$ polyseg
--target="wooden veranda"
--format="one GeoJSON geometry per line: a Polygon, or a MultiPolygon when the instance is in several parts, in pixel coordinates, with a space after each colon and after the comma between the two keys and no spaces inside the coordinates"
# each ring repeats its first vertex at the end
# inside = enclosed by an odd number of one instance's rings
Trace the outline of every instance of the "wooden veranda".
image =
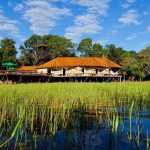
{"type": "Polygon", "coordinates": [[[121,82],[122,80],[122,76],[120,75],[112,75],[106,74],[108,75],[99,76],[95,74],[79,74],[72,76],[68,74],[64,75],[57,76],[53,76],[53,74],[49,73],[38,73],[35,71],[9,71],[1,70],[0,73],[0,81],[2,82],[6,82],[10,81],[14,83],[24,83],[41,82],[107,82],[116,81],[121,82]]]}

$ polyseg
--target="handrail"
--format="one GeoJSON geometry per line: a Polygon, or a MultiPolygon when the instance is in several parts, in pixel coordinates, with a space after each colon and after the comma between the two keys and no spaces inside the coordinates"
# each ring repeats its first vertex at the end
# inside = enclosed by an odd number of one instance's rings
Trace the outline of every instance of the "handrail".
{"type": "Polygon", "coordinates": [[[19,71],[21,70],[14,71],[0,70],[0,74],[7,75],[47,75],[51,76],[51,74],[47,73],[40,73],[36,71],[19,71]]]}
{"type": "Polygon", "coordinates": [[[102,74],[86,73],[82,74],[84,73],[69,73],[64,76],[62,75],[64,74],[59,74],[55,75],[54,73],[42,73],[35,71],[22,71],[20,70],[14,71],[0,70],[0,75],[38,75],[36,76],[40,75],[39,76],[41,75],[45,76],[60,77],[64,77],[79,76],[84,76],[82,77],[87,76],[91,76],[95,77],[93,76],[97,77],[100,76],[98,77],[104,76],[108,77],[112,77],[123,76],[120,74],[102,74]]]}

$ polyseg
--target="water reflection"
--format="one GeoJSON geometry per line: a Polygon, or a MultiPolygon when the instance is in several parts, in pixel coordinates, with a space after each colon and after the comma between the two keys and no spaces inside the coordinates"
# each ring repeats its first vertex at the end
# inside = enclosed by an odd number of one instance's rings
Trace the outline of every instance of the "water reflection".
{"type": "MultiPolygon", "coordinates": [[[[73,115],[72,119],[69,124],[71,124],[67,128],[63,130],[59,127],[57,132],[53,136],[46,134],[44,136],[39,134],[37,129],[34,135],[30,133],[26,126],[22,127],[22,132],[20,131],[15,138],[14,138],[2,149],[15,150],[20,150],[18,149],[27,150],[31,149],[42,150],[67,150],[65,149],[74,150],[78,149],[85,150],[111,150],[115,149],[126,150],[130,149],[134,150],[141,149],[148,149],[150,142],[149,135],[150,137],[150,109],[148,104],[145,108],[138,107],[133,109],[132,115],[132,119],[130,120],[129,115],[129,107],[124,107],[110,108],[105,111],[101,113],[91,113],[93,114],[88,113],[82,109],[76,109],[72,115],[73,115]],[[112,130],[113,126],[113,121],[114,115],[119,117],[119,121],[118,123],[117,130],[112,130]],[[132,140],[129,139],[129,135],[131,131],[130,124],[131,120],[132,128],[132,140]],[[20,141],[16,143],[17,137],[20,141]]],[[[4,141],[4,138],[8,138],[1,135],[1,141],[4,141]]],[[[115,127],[117,122],[114,122],[115,127]]]]}

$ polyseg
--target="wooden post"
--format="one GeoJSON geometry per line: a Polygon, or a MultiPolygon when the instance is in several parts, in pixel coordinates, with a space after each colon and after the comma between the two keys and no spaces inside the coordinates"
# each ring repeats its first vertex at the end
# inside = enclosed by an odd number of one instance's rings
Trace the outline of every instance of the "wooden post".
{"type": "Polygon", "coordinates": [[[120,83],[121,81],[121,76],[120,78],[120,83]]]}
{"type": "Polygon", "coordinates": [[[20,76],[19,83],[22,83],[22,76],[20,76]]]}
{"type": "Polygon", "coordinates": [[[8,76],[8,72],[6,70],[6,82],[8,85],[8,80],[9,80],[8,76]]]}

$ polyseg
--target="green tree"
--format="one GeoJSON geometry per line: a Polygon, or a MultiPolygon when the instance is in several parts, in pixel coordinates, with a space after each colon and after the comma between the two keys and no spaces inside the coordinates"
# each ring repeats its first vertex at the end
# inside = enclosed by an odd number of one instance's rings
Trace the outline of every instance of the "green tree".
{"type": "Polygon", "coordinates": [[[66,38],[55,35],[46,35],[44,36],[32,35],[30,38],[25,41],[23,45],[20,46],[21,52],[22,50],[22,54],[19,60],[20,60],[20,64],[29,64],[31,65],[40,64],[40,60],[42,59],[42,62],[46,62],[47,61],[54,58],[64,56],[75,56],[73,44],[71,41],[72,40],[66,39],[66,38]],[[38,46],[42,44],[43,46],[43,44],[47,46],[48,47],[44,49],[40,49],[38,46]],[[43,60],[44,58],[44,61],[43,60]]]}
{"type": "Polygon", "coordinates": [[[133,51],[129,51],[127,52],[133,56],[133,57],[138,58],[138,53],[137,52],[132,50],[133,51]]]}
{"type": "Polygon", "coordinates": [[[18,64],[20,65],[27,66],[35,65],[35,57],[32,56],[34,55],[30,52],[27,52],[23,54],[23,56],[22,54],[18,60],[18,64]]]}
{"type": "Polygon", "coordinates": [[[51,51],[52,58],[60,57],[64,57],[75,56],[74,44],[72,43],[70,39],[66,39],[65,37],[61,37],[56,35],[45,35],[47,36],[43,36],[43,40],[46,45],[48,46],[51,51]]]}
{"type": "Polygon", "coordinates": [[[0,47],[1,50],[0,51],[1,63],[4,63],[10,61],[10,62],[14,62],[15,64],[16,60],[16,56],[17,52],[15,46],[15,41],[13,39],[5,38],[6,39],[2,39],[0,45],[1,49],[0,47]]]}
{"type": "Polygon", "coordinates": [[[42,37],[38,35],[33,35],[27,39],[24,43],[24,44],[20,46],[21,54],[20,58],[19,59],[19,64],[24,65],[35,65],[38,58],[37,53],[37,46],[41,44],[42,42],[42,37]]]}
{"type": "Polygon", "coordinates": [[[140,51],[138,55],[139,57],[138,56],[139,61],[140,69],[143,70],[146,75],[150,75],[150,46],[147,47],[141,51],[140,51]]]}
{"type": "Polygon", "coordinates": [[[103,56],[103,46],[99,43],[94,43],[92,48],[91,55],[91,56],[95,57],[99,57],[103,56]]]}
{"type": "Polygon", "coordinates": [[[139,66],[139,62],[137,58],[136,58],[134,54],[133,56],[131,52],[126,52],[122,55],[122,59],[120,63],[123,67],[123,71],[125,72],[128,77],[135,77],[140,78],[140,79],[145,77],[145,72],[144,74],[143,70],[141,70],[139,66]]]}
{"type": "Polygon", "coordinates": [[[92,43],[92,39],[90,38],[85,38],[87,39],[83,39],[79,44],[78,48],[77,49],[81,54],[81,56],[91,56],[93,46],[92,43]]]}
{"type": "Polygon", "coordinates": [[[121,47],[117,47],[113,44],[108,44],[110,45],[106,45],[106,49],[109,51],[108,56],[109,58],[119,64],[120,64],[121,60],[122,60],[122,56],[124,52],[122,48],[121,47]]]}
{"type": "Polygon", "coordinates": [[[0,69],[2,66],[2,48],[0,48],[0,69]]]}

